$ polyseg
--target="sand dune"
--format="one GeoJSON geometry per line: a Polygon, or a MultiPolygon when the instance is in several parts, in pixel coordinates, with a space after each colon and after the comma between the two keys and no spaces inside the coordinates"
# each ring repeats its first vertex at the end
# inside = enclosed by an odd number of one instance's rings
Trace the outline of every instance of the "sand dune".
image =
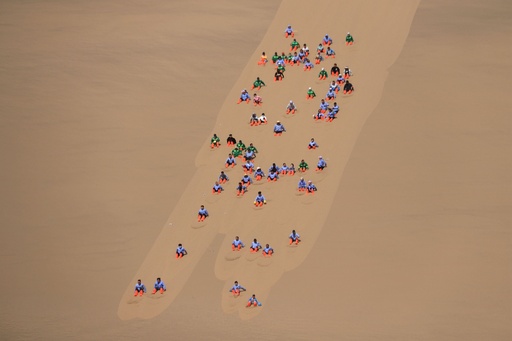
{"type": "Polygon", "coordinates": [[[263,3],[223,1],[219,2],[41,3],[0,3],[0,67],[2,150],[2,216],[4,237],[0,249],[4,279],[1,284],[0,335],[2,339],[153,339],[377,340],[504,340],[510,338],[510,267],[511,151],[509,110],[510,58],[509,6],[499,1],[359,2],[340,1],[263,3]],[[333,124],[311,120],[319,101],[305,101],[305,91],[310,85],[323,97],[328,82],[317,80],[318,66],[308,73],[288,66],[283,83],[272,83],[273,68],[255,65],[262,52],[287,51],[290,40],[282,36],[287,23],[295,26],[297,40],[314,50],[324,33],[332,36],[337,57],[320,65],[329,69],[333,62],[352,67],[355,94],[338,98],[342,111],[333,124]],[[243,198],[236,198],[233,187],[242,174],[240,164],[227,172],[231,179],[222,195],[214,196],[209,192],[230,150],[224,145],[212,152],[207,144],[213,132],[225,139],[228,132],[260,149],[255,163],[266,171],[271,163],[307,161],[313,168],[319,154],[327,158],[329,166],[323,173],[306,172],[320,190],[313,196],[296,195],[297,175],[251,187],[243,198]],[[236,233],[247,243],[255,237],[277,249],[270,260],[241,251],[236,258],[228,246],[236,233]],[[241,89],[248,88],[258,75],[268,84],[259,92],[265,101],[262,107],[235,103],[241,89]],[[133,299],[133,284],[140,276],[150,288],[156,276],[161,276],[170,288],[165,294],[133,299]],[[249,127],[249,114],[264,111],[271,120],[267,126],[249,127]],[[235,278],[250,290],[235,300],[227,291],[235,278]],[[251,204],[257,190],[263,190],[269,204],[257,211],[251,204]],[[195,215],[201,203],[212,213],[206,224],[196,224],[195,215]],[[295,227],[304,241],[297,247],[287,247],[287,235],[295,227]],[[249,294],[255,292],[264,306],[252,309],[243,308],[249,294]],[[272,137],[271,127],[277,119],[288,129],[282,137],[272,137]],[[191,254],[178,261],[174,259],[174,249],[181,241],[191,254]],[[291,98],[300,108],[294,117],[287,116],[283,109],[291,98]],[[475,84],[475,67],[486,65],[481,88],[475,84]],[[353,33],[357,44],[346,48],[342,43],[346,31],[353,33]],[[308,151],[305,146],[312,136],[321,144],[318,150],[308,151]]]}
{"type": "Polygon", "coordinates": [[[299,177],[284,177],[276,183],[256,183],[242,199],[234,195],[234,186],[243,174],[240,163],[235,169],[225,169],[232,180],[227,184],[225,194],[211,195],[210,189],[218,175],[231,148],[226,147],[212,150],[206,142],[196,161],[198,170],[170,217],[157,241],[127,289],[118,313],[122,319],[136,317],[151,318],[167,307],[186,284],[195,267],[218,233],[226,234],[215,267],[216,276],[224,281],[223,307],[226,312],[238,311],[241,318],[251,318],[265,309],[247,309],[241,299],[235,306],[232,297],[226,293],[236,278],[243,282],[265,302],[272,287],[284,272],[296,268],[313,248],[329,211],[345,165],[362,126],[379,101],[388,68],[399,54],[418,2],[392,2],[380,4],[379,11],[369,4],[345,7],[347,20],[323,23],[312,27],[302,24],[295,25],[297,41],[308,44],[314,50],[326,33],[334,37],[333,49],[338,52],[335,59],[327,59],[311,71],[305,71],[299,66],[288,66],[284,82],[272,82],[274,70],[271,64],[263,67],[256,64],[261,52],[288,51],[291,40],[284,37],[283,32],[289,22],[320,21],[324,13],[323,8],[335,5],[328,1],[315,12],[294,13],[295,2],[283,2],[260,45],[224,103],[213,131],[225,138],[230,132],[247,143],[253,142],[260,151],[255,163],[266,171],[273,162],[280,165],[284,162],[297,164],[304,158],[312,168],[303,175],[318,185],[321,190],[314,196],[297,195],[296,187],[299,177]],[[357,89],[354,95],[338,97],[341,108],[341,118],[332,123],[315,122],[312,118],[332,79],[318,81],[320,67],[330,70],[334,62],[346,64],[356,71],[353,80],[357,89]],[[153,278],[157,274],[163,274],[172,281],[172,289],[156,300],[133,298],[133,282],[138,278],[153,278]],[[274,246],[276,253],[271,259],[252,254],[247,250],[236,260],[226,259],[226,251],[231,252],[229,246],[235,235],[239,235],[248,242],[254,238],[274,246]],[[241,89],[248,88],[259,75],[268,85],[259,92],[265,101],[262,107],[236,103],[241,89]],[[265,112],[270,122],[267,126],[251,127],[247,123],[251,113],[256,110],[265,112]],[[300,248],[287,248],[287,237],[293,228],[303,232],[305,241],[300,248]],[[181,242],[185,244],[190,252],[187,258],[177,261],[173,258],[174,246],[181,242]],[[197,225],[195,213],[201,204],[205,204],[211,215],[204,223],[197,225]],[[358,42],[353,46],[344,46],[345,33],[353,26],[357,29],[358,42]],[[268,197],[268,205],[255,211],[252,202],[258,190],[268,197]],[[358,27],[352,11],[362,13],[374,22],[374,26],[358,27]],[[272,127],[277,120],[282,120],[288,132],[279,137],[272,136],[272,127]],[[324,155],[330,167],[320,173],[314,171],[318,157],[324,155]],[[289,98],[300,108],[296,115],[286,115],[284,111],[289,98]],[[306,147],[311,136],[317,136],[321,146],[320,150],[308,151],[306,147]],[[306,100],[305,95],[309,86],[314,87],[319,97],[314,100],[306,100]],[[386,11],[397,16],[394,25],[385,25],[387,16],[378,14],[386,11]],[[393,44],[387,44],[382,37],[395,36],[393,44]],[[378,52],[381,58],[373,59],[378,52]]]}

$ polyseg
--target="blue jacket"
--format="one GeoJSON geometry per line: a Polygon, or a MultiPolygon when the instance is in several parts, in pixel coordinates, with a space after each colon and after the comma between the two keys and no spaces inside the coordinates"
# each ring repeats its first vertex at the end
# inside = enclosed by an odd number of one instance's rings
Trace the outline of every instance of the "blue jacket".
{"type": "Polygon", "coordinates": [[[264,196],[262,195],[258,195],[255,199],[256,202],[266,202],[266,200],[264,196]]]}
{"type": "Polygon", "coordinates": [[[284,126],[281,124],[276,124],[274,127],[274,132],[282,132],[286,131],[284,126]]]}
{"type": "Polygon", "coordinates": [[[186,254],[187,253],[186,249],[182,246],[181,246],[176,249],[176,253],[180,254],[182,253],[186,254]]]}
{"type": "Polygon", "coordinates": [[[233,244],[236,248],[237,247],[240,245],[243,247],[245,247],[244,243],[240,240],[236,240],[236,239],[232,242],[232,246],[233,244]]]}
{"type": "Polygon", "coordinates": [[[146,288],[144,284],[143,283],[139,284],[137,283],[135,286],[135,290],[139,291],[139,290],[144,292],[144,293],[146,292],[146,288]]]}
{"type": "Polygon", "coordinates": [[[258,242],[254,242],[254,240],[251,244],[251,248],[255,249],[259,249],[261,248],[261,244],[258,242]]]}
{"type": "Polygon", "coordinates": [[[301,179],[298,184],[298,188],[306,188],[307,185],[305,180],[303,179],[301,179]]]}
{"type": "Polygon", "coordinates": [[[166,287],[163,281],[157,282],[159,281],[155,282],[154,287],[155,289],[160,290],[158,289],[162,289],[166,290],[166,287]]]}
{"type": "Polygon", "coordinates": [[[297,233],[293,234],[292,232],[289,237],[291,239],[294,241],[298,239],[300,239],[300,235],[297,233]]]}

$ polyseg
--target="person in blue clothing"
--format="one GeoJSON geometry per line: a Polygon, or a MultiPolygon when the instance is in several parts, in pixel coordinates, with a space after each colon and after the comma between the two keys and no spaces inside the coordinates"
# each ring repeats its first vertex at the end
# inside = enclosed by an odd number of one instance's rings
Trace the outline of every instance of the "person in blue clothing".
{"type": "Polygon", "coordinates": [[[283,164],[280,169],[280,174],[285,175],[288,173],[289,167],[285,164],[287,163],[283,163],[283,164]]]}
{"type": "Polygon", "coordinates": [[[251,117],[249,122],[250,124],[250,126],[258,126],[260,124],[259,119],[256,114],[257,113],[253,113],[251,117]]]}
{"type": "Polygon", "coordinates": [[[222,184],[222,183],[226,183],[228,180],[229,182],[229,180],[228,176],[223,172],[225,171],[221,171],[218,179],[218,182],[222,184]]]}
{"type": "Polygon", "coordinates": [[[255,172],[254,174],[254,178],[258,181],[265,177],[265,174],[260,167],[257,167],[255,172]]]}
{"type": "Polygon", "coordinates": [[[289,103],[286,107],[286,114],[294,114],[296,112],[297,108],[293,101],[291,99],[289,103]]]}
{"type": "Polygon", "coordinates": [[[322,43],[319,43],[318,47],[317,45],[317,54],[320,55],[320,54],[325,52],[324,45],[322,43]]]}
{"type": "Polygon", "coordinates": [[[335,58],[335,56],[336,54],[334,50],[329,47],[327,47],[326,54],[327,59],[329,57],[335,58]]]}
{"type": "Polygon", "coordinates": [[[319,108],[316,114],[313,115],[313,118],[318,121],[319,120],[323,120],[325,116],[325,114],[321,111],[323,110],[319,108]]]}
{"type": "Polygon", "coordinates": [[[234,155],[230,153],[228,156],[227,160],[226,158],[225,167],[227,168],[231,166],[233,168],[236,164],[236,159],[232,156],[234,155]]]}
{"type": "Polygon", "coordinates": [[[320,64],[324,59],[324,58],[321,53],[317,53],[316,57],[315,58],[315,64],[320,64]]]}
{"type": "Polygon", "coordinates": [[[285,38],[288,38],[290,35],[293,39],[294,35],[294,31],[291,26],[292,25],[288,25],[286,29],[285,30],[285,38]]]}
{"type": "Polygon", "coordinates": [[[240,292],[246,291],[246,288],[245,288],[238,283],[238,281],[235,281],[233,286],[230,290],[230,291],[234,296],[238,296],[242,293],[240,292]]]}
{"type": "Polygon", "coordinates": [[[332,38],[327,34],[326,34],[323,39],[322,41],[323,45],[325,45],[330,46],[332,43],[332,38]]]}
{"type": "Polygon", "coordinates": [[[200,222],[205,220],[209,215],[208,211],[205,208],[202,204],[198,212],[198,221],[200,222]]]}
{"type": "Polygon", "coordinates": [[[279,122],[281,121],[277,121],[274,127],[274,134],[275,136],[279,136],[284,132],[286,132],[286,130],[284,126],[279,122]]]}
{"type": "Polygon", "coordinates": [[[288,167],[288,175],[292,175],[292,176],[294,175],[296,171],[295,168],[294,163],[290,163],[290,165],[288,167]]]}
{"type": "Polygon", "coordinates": [[[294,242],[297,246],[300,241],[300,235],[294,230],[292,230],[292,232],[289,237],[290,241],[289,240],[289,245],[292,245],[294,242]]]}
{"type": "Polygon", "coordinates": [[[258,207],[262,207],[263,205],[267,203],[265,197],[263,196],[261,191],[259,191],[257,196],[256,197],[254,201],[254,205],[258,207]]]}
{"type": "Polygon", "coordinates": [[[182,245],[183,244],[179,243],[177,248],[176,251],[176,257],[177,259],[181,258],[186,255],[187,255],[187,251],[186,250],[182,245]]]}
{"type": "Polygon", "coordinates": [[[269,168],[269,173],[272,172],[278,173],[280,170],[280,169],[274,162],[269,168]]]}
{"type": "Polygon", "coordinates": [[[232,250],[235,251],[240,251],[241,249],[241,248],[245,247],[244,243],[239,239],[239,236],[236,236],[232,243],[232,250]]]}
{"type": "Polygon", "coordinates": [[[332,122],[336,117],[336,112],[331,108],[329,108],[327,113],[327,117],[326,115],[325,119],[327,122],[332,122]]]}
{"type": "Polygon", "coordinates": [[[321,99],[320,108],[322,113],[325,113],[329,106],[329,103],[324,100],[326,99],[321,99]]]}
{"type": "Polygon", "coordinates": [[[246,163],[243,165],[244,171],[244,172],[248,173],[252,173],[254,169],[254,165],[250,160],[249,158],[246,163]]]}
{"type": "Polygon", "coordinates": [[[242,184],[248,187],[249,186],[253,183],[253,181],[249,175],[248,174],[244,174],[244,175],[241,180],[242,184]]]}
{"type": "Polygon", "coordinates": [[[314,194],[315,191],[317,191],[317,187],[313,184],[311,180],[307,182],[309,183],[308,184],[306,188],[308,194],[314,194]]]}
{"type": "Polygon", "coordinates": [[[307,184],[306,183],[306,182],[303,177],[301,177],[298,183],[298,190],[299,192],[303,192],[306,191],[307,184]]]}
{"type": "Polygon", "coordinates": [[[255,158],[255,151],[250,149],[247,149],[244,156],[245,161],[249,161],[255,158]]]}
{"type": "Polygon", "coordinates": [[[243,186],[245,185],[241,182],[239,182],[237,188],[236,186],[236,190],[237,196],[243,196],[247,190],[247,186],[243,186]]]}
{"type": "Polygon", "coordinates": [[[215,183],[212,189],[212,193],[215,194],[219,194],[224,190],[222,186],[218,183],[220,182],[215,182],[215,183]]]}
{"type": "Polygon", "coordinates": [[[337,103],[338,102],[334,102],[333,105],[332,111],[333,109],[334,114],[337,114],[339,111],[339,107],[337,103]]]}
{"type": "Polygon", "coordinates": [[[326,95],[326,100],[334,100],[336,97],[336,92],[331,89],[329,89],[326,95]]]}
{"type": "Polygon", "coordinates": [[[341,88],[340,87],[335,81],[332,81],[330,85],[329,84],[329,89],[334,92],[337,93],[339,92],[341,88]]]}
{"type": "Polygon", "coordinates": [[[308,149],[315,149],[319,147],[319,146],[315,140],[313,139],[315,138],[311,138],[311,139],[308,145],[308,149]]]}
{"type": "Polygon", "coordinates": [[[299,59],[299,63],[300,62],[303,60],[307,57],[307,54],[302,48],[297,55],[299,59]]]}
{"type": "Polygon", "coordinates": [[[142,296],[145,292],[146,294],[146,289],[145,285],[141,282],[141,279],[138,279],[136,284],[135,287],[134,296],[142,296]]]}
{"type": "Polygon", "coordinates": [[[314,66],[313,64],[308,58],[304,58],[303,64],[303,68],[305,72],[306,71],[310,70],[315,67],[314,66]]]}
{"type": "Polygon", "coordinates": [[[237,104],[241,104],[239,103],[244,102],[249,103],[251,100],[251,98],[246,89],[242,90],[241,94],[237,103],[237,104]]]}
{"type": "Polygon", "coordinates": [[[320,171],[327,167],[327,163],[326,162],[322,157],[323,156],[319,156],[319,160],[317,164],[317,169],[315,170],[320,171]]]}
{"type": "Polygon", "coordinates": [[[337,76],[336,82],[339,86],[340,85],[344,84],[346,80],[342,74],[341,74],[337,76]]]}
{"type": "Polygon", "coordinates": [[[277,172],[269,172],[268,176],[267,177],[267,181],[269,182],[274,181],[274,182],[278,180],[279,178],[279,176],[277,172]]]}
{"type": "Polygon", "coordinates": [[[154,285],[154,290],[153,288],[152,294],[156,294],[157,291],[160,291],[161,294],[163,294],[165,290],[166,292],[166,287],[164,283],[161,279],[162,278],[158,277],[154,285]]]}
{"type": "Polygon", "coordinates": [[[255,294],[253,294],[249,299],[247,304],[246,307],[254,306],[255,307],[263,305],[256,299],[256,298],[255,294]]]}
{"type": "Polygon", "coordinates": [[[250,251],[251,249],[251,253],[255,253],[259,251],[262,247],[260,243],[258,242],[256,238],[255,238],[251,244],[250,251]]]}
{"type": "Polygon", "coordinates": [[[304,58],[301,58],[300,54],[299,54],[296,52],[295,51],[291,60],[290,63],[291,66],[298,65],[302,62],[300,61],[304,58]]]}
{"type": "Polygon", "coordinates": [[[263,256],[268,257],[272,256],[274,252],[273,248],[268,245],[270,244],[266,244],[265,248],[263,248],[262,252],[263,256]]]}

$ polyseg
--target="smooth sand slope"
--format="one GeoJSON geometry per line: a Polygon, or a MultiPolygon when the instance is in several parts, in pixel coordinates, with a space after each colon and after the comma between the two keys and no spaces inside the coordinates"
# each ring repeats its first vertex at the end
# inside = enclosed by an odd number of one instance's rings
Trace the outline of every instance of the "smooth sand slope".
{"type": "MultiPolygon", "coordinates": [[[[215,2],[147,3],[1,4],[1,118],[3,167],[1,264],[5,280],[1,283],[0,334],[2,339],[136,339],[395,340],[505,340],[510,338],[510,230],[511,191],[510,87],[510,6],[500,1],[413,2],[391,1],[380,3],[324,1],[318,4],[285,1],[281,4],[215,2]],[[356,94],[340,99],[341,117],[333,123],[314,123],[311,117],[319,103],[303,100],[308,85],[323,97],[327,86],[316,80],[318,67],[309,73],[289,67],[282,85],[271,82],[272,69],[255,66],[261,52],[285,51],[282,32],[287,23],[297,28],[297,40],[314,49],[325,32],[334,36],[337,63],[353,68],[356,94]],[[308,161],[313,168],[319,154],[328,159],[329,168],[321,174],[307,173],[320,189],[314,197],[295,196],[297,176],[251,188],[244,199],[235,199],[233,180],[222,195],[214,198],[209,191],[226,158],[227,147],[210,152],[207,143],[213,131],[224,138],[228,132],[261,150],[255,163],[266,170],[271,163],[308,161]],[[250,127],[246,124],[254,107],[235,103],[240,90],[248,87],[258,75],[269,85],[260,92],[265,102],[256,112],[265,111],[270,119],[269,127],[250,127]],[[274,246],[278,253],[269,261],[243,254],[234,260],[228,246],[236,233],[247,243],[253,236],[274,246]],[[140,276],[149,287],[157,276],[163,276],[170,291],[156,299],[131,300],[134,280],[140,276]],[[226,291],[236,278],[263,301],[263,307],[251,310],[243,308],[247,295],[235,300],[226,291]],[[253,195],[260,187],[270,203],[261,211],[252,210],[253,195]],[[295,226],[305,241],[297,248],[286,247],[287,235],[295,226]],[[202,202],[212,214],[206,225],[195,224],[195,213],[202,202]],[[177,263],[173,253],[177,242],[183,242],[191,254],[177,263]],[[271,126],[279,118],[289,131],[281,138],[272,137],[271,126]],[[284,117],[284,106],[292,98],[300,109],[294,118],[284,117]],[[349,48],[340,45],[347,29],[354,34],[357,44],[349,48]],[[315,137],[322,147],[313,153],[305,148],[310,138],[315,137]],[[485,75],[478,73],[484,86],[475,84],[475,66],[486,65],[485,75]],[[213,58],[203,59],[204,48],[213,58]],[[344,18],[334,23],[330,15],[344,18]],[[176,51],[187,50],[186,58],[176,51]]],[[[240,165],[228,173],[232,180],[241,176],[240,165]]]]}
{"type": "Polygon", "coordinates": [[[222,106],[213,131],[224,138],[230,133],[248,143],[252,141],[259,151],[255,164],[266,171],[273,162],[280,165],[284,162],[298,164],[304,158],[312,167],[304,176],[314,182],[321,190],[314,196],[301,195],[296,191],[299,175],[283,178],[276,183],[256,183],[242,199],[234,195],[235,184],[242,177],[241,160],[235,168],[225,170],[231,178],[224,194],[212,195],[211,189],[231,149],[224,144],[223,148],[211,150],[208,139],[196,160],[198,170],[178,203],[148,256],[127,289],[119,308],[119,316],[123,319],[136,317],[151,318],[165,310],[187,283],[195,267],[218,233],[226,235],[219,248],[215,268],[216,278],[226,281],[222,292],[222,305],[225,312],[238,312],[242,319],[250,318],[266,309],[245,309],[246,298],[235,299],[227,292],[236,278],[265,302],[272,287],[284,272],[296,268],[307,256],[312,249],[330,210],[345,165],[362,126],[379,101],[388,69],[400,53],[418,3],[397,1],[382,3],[376,12],[374,4],[341,4],[347,20],[340,21],[322,21],[326,8],[333,6],[339,2],[327,1],[309,11],[295,12],[296,2],[286,0],[281,5],[265,36],[222,106]],[[302,66],[288,67],[284,82],[272,82],[274,68],[270,65],[262,67],[255,64],[263,50],[270,55],[288,50],[292,39],[285,39],[283,31],[288,23],[294,23],[297,41],[308,44],[313,52],[325,33],[334,37],[332,48],[338,53],[336,59],[328,59],[311,71],[304,72],[302,66]],[[334,62],[350,65],[355,74],[353,81],[357,90],[355,95],[337,97],[341,108],[340,118],[333,123],[315,122],[312,118],[332,79],[318,81],[318,73],[322,67],[330,70],[334,62]],[[133,284],[138,277],[152,280],[158,276],[168,279],[172,289],[164,295],[133,299],[133,284]],[[274,247],[277,251],[272,258],[263,258],[261,254],[255,255],[246,250],[234,256],[229,245],[237,234],[247,243],[255,238],[274,247]],[[269,85],[258,91],[264,99],[264,106],[255,108],[252,104],[236,104],[241,90],[250,87],[258,75],[269,85]],[[247,121],[254,110],[259,114],[265,112],[270,122],[267,126],[251,127],[247,121]],[[287,247],[288,236],[292,229],[297,229],[305,239],[300,247],[287,247]],[[255,209],[252,203],[257,192],[261,190],[268,200],[268,205],[261,209],[255,209]],[[212,215],[203,223],[196,223],[196,212],[203,203],[212,215]],[[189,252],[188,256],[178,261],[174,259],[174,250],[178,243],[183,243],[189,252]],[[271,127],[280,119],[288,131],[283,136],[274,138],[271,127]],[[348,30],[357,31],[357,43],[353,46],[345,46],[344,37],[348,30]],[[319,156],[323,156],[330,166],[323,172],[313,172],[319,156]],[[285,107],[291,98],[299,108],[295,115],[285,115],[285,107]],[[308,151],[306,147],[311,137],[317,137],[320,149],[308,151]],[[315,100],[306,100],[305,95],[310,85],[318,93],[315,100]],[[392,25],[386,24],[388,16],[381,13],[393,14],[396,18],[392,25]],[[361,25],[360,17],[365,17],[373,25],[361,25]],[[394,36],[392,43],[385,40],[388,36],[394,36]],[[308,25],[307,22],[321,22],[317,25],[308,25]],[[373,58],[379,52],[379,59],[373,58]]]}

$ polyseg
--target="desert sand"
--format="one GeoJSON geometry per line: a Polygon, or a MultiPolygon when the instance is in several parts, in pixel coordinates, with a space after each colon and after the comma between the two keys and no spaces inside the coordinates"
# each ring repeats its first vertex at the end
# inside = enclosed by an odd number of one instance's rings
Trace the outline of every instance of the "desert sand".
{"type": "Polygon", "coordinates": [[[511,318],[511,144],[508,92],[511,88],[510,5],[502,1],[422,1],[349,2],[345,1],[219,2],[52,2],[0,3],[0,72],[2,215],[0,337],[7,340],[62,339],[109,340],[142,338],[200,340],[236,339],[295,340],[506,340],[512,336],[508,322],[511,318]],[[209,192],[229,152],[224,140],[229,132],[260,149],[254,164],[267,170],[272,162],[296,164],[304,157],[313,169],[320,154],[330,165],[321,173],[309,170],[304,176],[320,188],[314,196],[297,195],[298,174],[273,183],[254,184],[242,199],[234,194],[235,183],[242,176],[241,163],[226,172],[231,179],[220,196],[209,192]],[[273,65],[257,66],[260,54],[288,51],[290,41],[282,33],[289,23],[296,29],[296,39],[314,51],[325,33],[332,35],[336,59],[329,59],[308,72],[288,65],[284,82],[273,83],[273,65]],[[354,94],[336,98],[342,110],[334,123],[315,122],[312,117],[331,80],[318,81],[319,68],[329,70],[333,63],[353,69],[354,94]],[[245,249],[234,256],[229,246],[235,234],[247,243],[255,237],[277,250],[272,259],[252,255],[245,249]],[[249,89],[257,75],[265,81],[262,107],[236,102],[241,89],[249,89]],[[150,290],[157,275],[169,286],[166,294],[133,298],[134,281],[141,277],[150,290]],[[227,290],[236,279],[250,290],[235,300],[227,290]],[[250,113],[267,113],[269,125],[249,127],[250,113]],[[287,235],[295,227],[304,241],[297,247],[288,247],[287,235]],[[259,189],[269,201],[263,209],[254,210],[252,200],[259,189]],[[203,203],[211,213],[205,223],[197,224],[196,211],[203,203]],[[288,130],[281,138],[272,136],[272,125],[280,119],[288,130]],[[190,253],[180,261],[173,258],[177,242],[183,243],[190,253]],[[246,310],[245,302],[254,292],[264,305],[246,310]],[[222,138],[223,146],[211,151],[208,142],[214,132],[222,138]],[[299,109],[293,117],[284,113],[287,102],[293,99],[299,109]],[[304,96],[309,85],[317,92],[317,99],[307,102],[304,96]],[[347,30],[356,38],[353,47],[342,44],[347,30]],[[314,136],[320,149],[308,152],[306,144],[314,136]]]}

